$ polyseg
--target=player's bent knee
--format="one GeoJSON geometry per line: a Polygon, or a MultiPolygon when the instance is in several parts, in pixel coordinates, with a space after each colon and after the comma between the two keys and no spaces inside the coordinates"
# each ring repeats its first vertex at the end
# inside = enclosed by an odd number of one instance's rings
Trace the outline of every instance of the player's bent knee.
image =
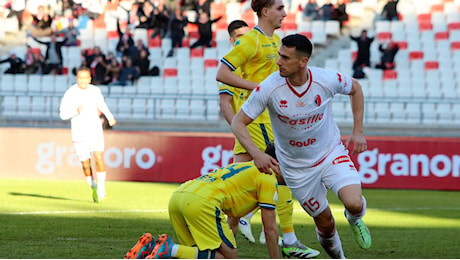
{"type": "Polygon", "coordinates": [[[198,259],[215,259],[216,254],[216,250],[205,250],[203,251],[199,251],[198,254],[198,259]]]}

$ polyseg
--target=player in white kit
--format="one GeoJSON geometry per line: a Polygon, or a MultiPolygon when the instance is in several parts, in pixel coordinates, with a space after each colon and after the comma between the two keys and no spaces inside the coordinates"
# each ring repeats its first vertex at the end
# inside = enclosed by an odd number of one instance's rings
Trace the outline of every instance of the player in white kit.
{"type": "Polygon", "coordinates": [[[61,101],[60,110],[60,116],[62,120],[71,120],[71,128],[72,140],[77,155],[82,164],[83,172],[87,182],[92,187],[94,203],[104,199],[106,194],[105,189],[105,182],[106,176],[105,165],[103,160],[104,140],[102,122],[99,116],[102,112],[107,118],[110,126],[116,125],[116,121],[110,111],[99,88],[91,84],[91,72],[89,68],[83,67],[78,69],[77,74],[77,83],[70,87],[65,93],[61,101]],[[97,178],[97,182],[93,175],[91,164],[91,153],[94,155],[97,178]]]}
{"type": "Polygon", "coordinates": [[[306,212],[314,218],[318,240],[328,254],[334,258],[345,258],[341,243],[327,199],[327,189],[331,189],[345,205],[345,215],[361,248],[368,249],[371,245],[371,236],[362,219],[366,210],[366,201],[362,195],[360,179],[352,161],[349,159],[347,147],[353,143],[353,155],[367,150],[367,144],[363,134],[364,97],[360,83],[355,79],[336,71],[307,66],[313,48],[311,42],[303,35],[295,34],[284,37],[279,52],[278,71],[273,73],[256,88],[232,122],[231,128],[236,137],[252,156],[258,169],[268,174],[279,163],[286,182],[306,212]],[[266,109],[268,108],[274,134],[277,160],[264,155],[253,143],[245,126],[266,109]],[[341,141],[339,128],[333,120],[332,107],[332,100],[335,94],[344,94],[350,96],[354,122],[353,132],[343,145],[341,141]]]}

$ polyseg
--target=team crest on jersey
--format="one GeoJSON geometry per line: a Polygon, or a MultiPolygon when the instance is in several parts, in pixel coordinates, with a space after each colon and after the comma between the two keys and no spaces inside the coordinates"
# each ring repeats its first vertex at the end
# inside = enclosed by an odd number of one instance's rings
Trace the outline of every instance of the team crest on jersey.
{"type": "Polygon", "coordinates": [[[236,40],[234,45],[236,46],[240,44],[240,40],[236,40]]]}
{"type": "Polygon", "coordinates": [[[260,90],[260,86],[257,86],[255,90],[257,92],[261,91],[260,90]]]}
{"type": "Polygon", "coordinates": [[[343,82],[342,81],[342,75],[339,73],[337,73],[339,83],[343,82]]]}
{"type": "Polygon", "coordinates": [[[297,101],[296,103],[296,107],[305,107],[305,102],[301,101],[297,101]]]}
{"type": "Polygon", "coordinates": [[[321,104],[321,98],[318,94],[315,99],[315,104],[319,107],[321,104]]]}
{"type": "Polygon", "coordinates": [[[274,42],[272,42],[272,45],[274,49],[278,49],[277,46],[278,45],[274,42]]]}
{"type": "Polygon", "coordinates": [[[287,105],[287,101],[286,100],[282,100],[281,99],[280,104],[279,106],[283,108],[287,108],[288,106],[287,105]]]}

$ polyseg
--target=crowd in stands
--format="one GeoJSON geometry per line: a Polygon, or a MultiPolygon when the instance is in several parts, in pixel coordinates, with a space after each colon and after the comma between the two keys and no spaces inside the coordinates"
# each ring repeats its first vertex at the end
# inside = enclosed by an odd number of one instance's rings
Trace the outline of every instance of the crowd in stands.
{"type": "MultiPolygon", "coordinates": [[[[24,58],[18,57],[14,52],[0,63],[10,63],[10,67],[4,73],[20,73],[59,74],[63,73],[63,61],[62,48],[66,46],[79,46],[79,41],[81,24],[90,19],[95,20],[104,12],[107,2],[114,4],[126,12],[127,19],[123,21],[126,26],[121,29],[119,17],[117,23],[118,42],[115,48],[105,53],[98,47],[82,50],[81,57],[81,66],[87,66],[92,68],[94,84],[131,86],[140,76],[155,76],[160,74],[160,67],[150,65],[149,50],[145,42],[133,40],[133,30],[140,28],[149,30],[151,39],[158,37],[162,38],[169,37],[171,41],[171,47],[166,57],[174,56],[174,49],[182,46],[186,31],[187,24],[194,24],[198,27],[199,38],[191,44],[189,48],[204,47],[211,47],[213,39],[213,24],[219,21],[223,16],[213,17],[211,5],[214,0],[183,0],[176,2],[168,0],[56,0],[55,5],[42,5],[43,1],[15,0],[8,7],[8,17],[17,16],[19,29],[26,27],[27,22],[23,21],[25,8],[34,3],[37,11],[31,13],[31,20],[26,28],[28,37],[47,47],[45,53],[35,51],[28,45],[24,58]],[[196,11],[195,20],[191,20],[184,12],[191,10],[196,11]]],[[[336,0],[332,2],[328,0],[321,1],[321,6],[314,0],[300,1],[298,9],[302,14],[302,19],[306,21],[326,20],[336,20],[340,22],[340,30],[349,19],[346,9],[346,4],[351,1],[336,0]]],[[[369,47],[373,39],[366,36],[358,37],[351,36],[352,40],[356,41],[358,45],[358,56],[353,65],[355,71],[365,67],[369,67],[369,47]]],[[[394,56],[398,53],[394,43],[389,43],[385,46],[381,46],[382,60],[376,67],[384,69],[394,68],[394,56]]],[[[388,0],[379,14],[379,19],[392,20],[398,20],[397,4],[400,0],[388,0]]],[[[75,71],[76,67],[69,70],[75,71]]]]}

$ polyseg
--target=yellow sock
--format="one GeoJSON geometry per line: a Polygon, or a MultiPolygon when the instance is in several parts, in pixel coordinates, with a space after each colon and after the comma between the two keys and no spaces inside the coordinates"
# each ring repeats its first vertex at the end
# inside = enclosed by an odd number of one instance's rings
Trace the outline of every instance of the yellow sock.
{"type": "Polygon", "coordinates": [[[188,246],[180,245],[177,244],[177,252],[175,257],[181,259],[197,259],[198,253],[198,248],[196,247],[192,247],[188,246]]]}
{"type": "Polygon", "coordinates": [[[283,185],[279,185],[278,188],[278,198],[277,205],[276,205],[281,229],[283,233],[290,233],[294,232],[294,228],[292,219],[293,213],[293,206],[292,193],[288,186],[283,185]]]}

